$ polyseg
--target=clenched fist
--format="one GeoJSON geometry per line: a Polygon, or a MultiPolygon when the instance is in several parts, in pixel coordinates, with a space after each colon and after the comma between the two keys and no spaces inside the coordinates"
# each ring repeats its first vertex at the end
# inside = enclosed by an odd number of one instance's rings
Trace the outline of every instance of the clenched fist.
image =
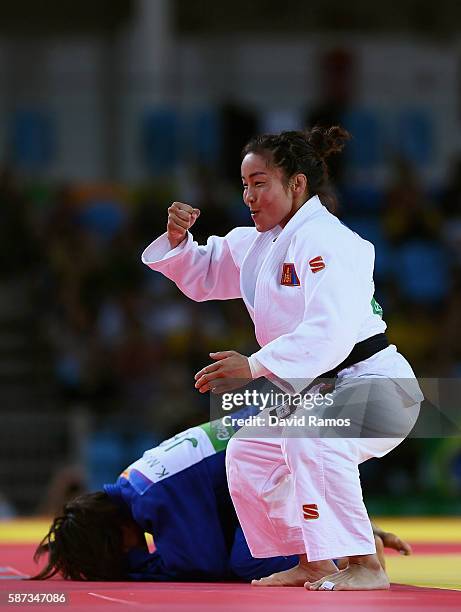
{"type": "Polygon", "coordinates": [[[172,249],[178,246],[182,242],[185,237],[187,232],[193,225],[200,214],[200,210],[184,203],[178,202],[174,202],[168,209],[167,235],[172,249]]]}

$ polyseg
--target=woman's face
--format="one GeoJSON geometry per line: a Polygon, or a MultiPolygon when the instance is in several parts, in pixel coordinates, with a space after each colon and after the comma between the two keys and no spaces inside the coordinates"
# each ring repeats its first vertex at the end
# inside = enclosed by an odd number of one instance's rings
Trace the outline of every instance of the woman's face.
{"type": "Polygon", "coordinates": [[[260,232],[268,231],[278,225],[283,228],[296,211],[294,198],[292,190],[285,184],[283,171],[279,168],[271,166],[264,157],[254,153],[249,153],[244,157],[241,167],[241,172],[243,184],[243,200],[250,210],[256,229],[260,232]]]}

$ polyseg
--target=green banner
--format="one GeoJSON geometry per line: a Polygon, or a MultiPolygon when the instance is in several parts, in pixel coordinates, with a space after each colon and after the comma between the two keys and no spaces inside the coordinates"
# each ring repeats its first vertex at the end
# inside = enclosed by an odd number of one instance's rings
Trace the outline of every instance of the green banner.
{"type": "Polygon", "coordinates": [[[216,452],[219,452],[225,450],[230,439],[234,435],[235,431],[233,427],[229,426],[225,426],[222,422],[222,419],[218,419],[201,425],[200,426],[208,436],[216,452]]]}

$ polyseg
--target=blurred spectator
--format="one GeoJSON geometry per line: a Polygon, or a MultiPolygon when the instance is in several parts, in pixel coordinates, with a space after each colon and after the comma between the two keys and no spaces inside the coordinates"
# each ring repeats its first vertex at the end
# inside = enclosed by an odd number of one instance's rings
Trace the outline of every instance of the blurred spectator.
{"type": "Polygon", "coordinates": [[[384,225],[389,239],[394,245],[399,245],[410,239],[419,239],[433,241],[438,241],[440,237],[442,218],[434,203],[430,201],[418,176],[414,167],[408,160],[396,157],[393,161],[390,183],[385,193],[384,225]]]}
{"type": "Polygon", "coordinates": [[[221,162],[220,167],[224,177],[231,183],[237,180],[240,175],[240,166],[241,152],[245,144],[254,136],[258,133],[258,121],[256,113],[243,104],[233,99],[228,99],[223,102],[220,109],[221,121],[221,138],[222,142],[221,153],[221,162]]]}
{"type": "Polygon", "coordinates": [[[23,189],[11,168],[5,167],[0,169],[0,271],[1,276],[5,278],[13,278],[18,275],[24,275],[29,267],[34,264],[34,260],[37,255],[35,240],[30,225],[30,212],[27,208],[30,204],[24,196],[23,189]]]}
{"type": "MultiPolygon", "coordinates": [[[[306,110],[305,122],[308,127],[319,125],[326,127],[345,124],[346,114],[354,101],[357,87],[357,61],[352,51],[346,48],[339,47],[328,50],[321,59],[318,66],[318,81],[315,88],[318,92],[318,98],[313,107],[306,110]]],[[[330,176],[338,186],[343,182],[346,156],[339,155],[332,157],[329,161],[330,176]]],[[[310,82],[309,87],[313,87],[310,82]]]]}
{"type": "Polygon", "coordinates": [[[442,194],[441,203],[441,210],[444,216],[443,229],[443,236],[446,243],[450,250],[457,268],[461,268],[461,155],[459,155],[453,160],[446,188],[442,194]]]}
{"type": "Polygon", "coordinates": [[[16,514],[14,507],[5,495],[0,491],[0,521],[15,518],[16,514]]]}
{"type": "Polygon", "coordinates": [[[84,473],[80,466],[68,465],[57,469],[55,473],[53,474],[43,497],[39,504],[37,511],[39,515],[52,516],[56,516],[61,513],[64,505],[72,499],[86,492],[87,490],[84,473]]]}
{"type": "Polygon", "coordinates": [[[437,335],[438,339],[436,352],[438,372],[439,376],[446,376],[461,377],[461,319],[460,315],[461,309],[461,282],[458,274],[457,281],[446,306],[438,315],[437,335]]]}

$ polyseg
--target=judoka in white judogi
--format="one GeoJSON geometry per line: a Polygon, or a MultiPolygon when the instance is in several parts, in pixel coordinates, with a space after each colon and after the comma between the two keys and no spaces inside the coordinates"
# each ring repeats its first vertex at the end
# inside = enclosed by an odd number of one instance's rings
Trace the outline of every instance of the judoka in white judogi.
{"type": "MultiPolygon", "coordinates": [[[[190,233],[180,245],[171,249],[166,233],[148,246],[142,254],[142,262],[174,281],[184,294],[196,301],[242,298],[254,323],[256,337],[261,348],[249,358],[253,377],[264,375],[292,393],[299,392],[320,375],[341,363],[357,343],[385,331],[386,327],[373,300],[374,247],[344,225],[324,207],[317,196],[313,196],[292,217],[283,229],[279,226],[261,233],[250,227],[236,228],[224,237],[211,236],[205,246],[198,246],[190,233]]],[[[402,406],[408,420],[408,431],[397,438],[293,438],[282,430],[280,439],[246,439],[244,431],[229,443],[227,458],[229,488],[252,555],[258,557],[307,553],[309,561],[375,553],[374,538],[361,493],[358,464],[371,457],[384,455],[401,442],[414,423],[422,397],[410,366],[392,345],[371,357],[338,373],[337,391],[362,377],[383,377],[396,380],[387,399],[402,406]]]]}

